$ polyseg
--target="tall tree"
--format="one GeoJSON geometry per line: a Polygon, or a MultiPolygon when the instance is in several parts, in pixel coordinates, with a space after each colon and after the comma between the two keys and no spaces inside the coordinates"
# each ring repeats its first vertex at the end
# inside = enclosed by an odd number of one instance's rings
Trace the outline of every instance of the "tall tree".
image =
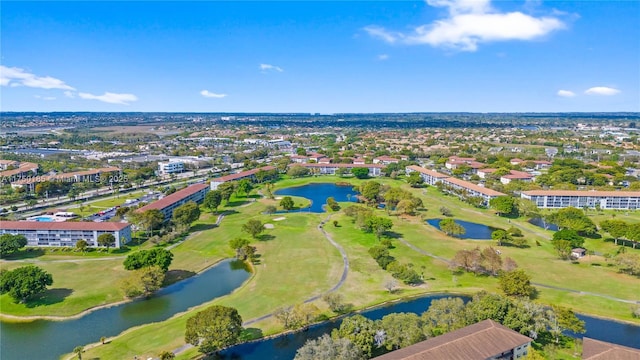
{"type": "Polygon", "coordinates": [[[214,191],[209,191],[205,196],[204,200],[203,205],[213,213],[217,212],[217,208],[221,205],[222,199],[222,194],[220,190],[212,190],[214,191]]]}
{"type": "Polygon", "coordinates": [[[97,241],[98,245],[106,247],[107,252],[109,251],[109,247],[114,246],[115,244],[115,240],[116,240],[113,234],[109,233],[105,233],[98,236],[97,241]]]}
{"type": "Polygon", "coordinates": [[[158,266],[152,266],[150,267],[144,267],[134,271],[126,278],[121,282],[121,287],[126,297],[131,298],[143,295],[148,296],[159,289],[160,289],[165,278],[165,271],[158,266]]]}
{"type": "Polygon", "coordinates": [[[326,334],[315,340],[308,340],[302,347],[297,350],[294,360],[314,360],[323,359],[346,360],[364,360],[365,358],[359,348],[348,339],[344,338],[335,339],[326,334]]]}
{"type": "Polygon", "coordinates": [[[239,193],[243,193],[246,197],[253,188],[253,186],[250,180],[247,179],[243,179],[238,182],[237,190],[239,193]]]}
{"type": "Polygon", "coordinates": [[[461,225],[457,223],[456,223],[454,219],[446,218],[448,219],[444,219],[440,220],[439,225],[441,231],[442,231],[449,236],[453,236],[462,235],[466,233],[465,228],[461,225]]]}
{"type": "Polygon", "coordinates": [[[242,319],[235,308],[227,307],[218,305],[214,305],[206,309],[197,313],[192,317],[187,320],[185,334],[185,341],[194,346],[198,346],[199,351],[204,354],[212,353],[226,347],[237,343],[243,330],[242,325],[242,319]]]}
{"type": "Polygon", "coordinates": [[[364,225],[364,230],[368,232],[373,232],[376,236],[379,241],[383,234],[388,231],[393,227],[393,223],[390,219],[383,217],[374,216],[370,216],[365,218],[364,225]]]}
{"type": "Polygon", "coordinates": [[[367,358],[371,358],[374,347],[375,336],[377,328],[375,322],[358,314],[345,318],[342,322],[339,328],[333,330],[331,336],[335,339],[347,339],[357,346],[367,358]]]}
{"type": "Polygon", "coordinates": [[[373,181],[368,181],[360,186],[360,191],[362,195],[367,201],[369,203],[373,203],[378,200],[381,190],[381,186],[379,182],[373,181]]]}
{"type": "Polygon", "coordinates": [[[147,231],[147,236],[149,236],[153,231],[155,229],[159,226],[164,222],[164,216],[160,210],[156,209],[149,209],[140,214],[136,217],[139,223],[139,226],[147,231]]]}
{"type": "Polygon", "coordinates": [[[509,233],[506,231],[502,229],[498,229],[494,231],[493,231],[491,235],[492,239],[497,241],[499,247],[500,246],[511,241],[511,237],[509,233]]]}
{"type": "Polygon", "coordinates": [[[517,210],[517,206],[516,199],[512,197],[508,196],[500,196],[491,199],[489,203],[491,208],[496,210],[500,216],[504,215],[508,215],[513,213],[517,210]]]}
{"type": "Polygon", "coordinates": [[[292,198],[290,196],[286,196],[282,198],[280,202],[280,205],[283,209],[287,211],[292,210],[294,206],[294,202],[292,198]]]}
{"type": "Polygon", "coordinates": [[[188,228],[195,221],[199,219],[200,215],[200,210],[198,204],[193,201],[190,201],[178,207],[173,210],[172,221],[176,224],[184,226],[188,228]]]}
{"type": "Polygon", "coordinates": [[[20,267],[13,270],[4,270],[0,271],[0,294],[8,293],[16,302],[25,302],[30,298],[45,291],[47,286],[53,285],[53,279],[51,275],[37,266],[31,265],[20,267]]]}
{"type": "Polygon", "coordinates": [[[258,235],[264,231],[264,227],[263,223],[259,220],[255,219],[251,219],[246,222],[246,223],[242,225],[242,230],[250,235],[255,239],[257,239],[258,235]]]}
{"type": "Polygon", "coordinates": [[[148,250],[141,250],[132,254],[128,255],[124,262],[124,266],[126,270],[136,270],[144,267],[159,266],[163,271],[167,271],[173,259],[173,254],[168,250],[160,248],[155,248],[148,250]]]}
{"type": "Polygon", "coordinates": [[[530,297],[534,292],[534,288],[530,282],[530,276],[526,274],[525,270],[517,269],[509,272],[502,272],[499,278],[499,284],[501,289],[505,294],[509,296],[513,296],[530,297]]]}
{"type": "Polygon", "coordinates": [[[424,183],[424,180],[418,172],[413,172],[408,175],[406,179],[406,180],[411,186],[412,187],[418,187],[424,183]]]}
{"type": "Polygon", "coordinates": [[[220,191],[221,196],[224,201],[229,202],[230,198],[235,191],[236,190],[237,182],[233,181],[228,181],[230,182],[225,182],[219,185],[218,184],[217,190],[220,191]]]}
{"type": "Polygon", "coordinates": [[[0,237],[0,257],[3,257],[19,250],[27,245],[27,239],[24,235],[2,234],[0,237]]]}
{"type": "Polygon", "coordinates": [[[411,313],[393,313],[383,317],[379,322],[379,326],[385,331],[386,337],[384,342],[385,346],[388,350],[393,350],[409,346],[425,339],[423,332],[423,321],[418,315],[411,313]]]}
{"type": "Polygon", "coordinates": [[[369,169],[367,168],[361,167],[351,168],[351,172],[356,178],[361,179],[365,179],[369,177],[369,169]]]}
{"type": "Polygon", "coordinates": [[[84,254],[86,250],[89,245],[87,241],[83,239],[79,239],[81,240],[76,241],[75,246],[76,249],[84,254]]]}

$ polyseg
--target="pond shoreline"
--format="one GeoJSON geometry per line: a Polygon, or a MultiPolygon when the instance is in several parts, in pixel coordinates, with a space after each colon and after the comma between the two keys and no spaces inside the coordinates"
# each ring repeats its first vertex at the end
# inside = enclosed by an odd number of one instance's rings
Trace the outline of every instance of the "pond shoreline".
{"type": "MultiPolygon", "coordinates": [[[[45,315],[35,315],[23,316],[0,313],[0,322],[13,323],[25,323],[39,320],[54,321],[63,321],[79,319],[95,311],[120,305],[144,299],[146,296],[142,295],[137,297],[106,304],[99,305],[88,308],[79,313],[67,316],[45,315]]],[[[195,277],[223,261],[228,260],[227,258],[222,258],[203,268],[192,276],[187,277],[159,289],[158,291],[185,280],[195,277]]],[[[255,269],[251,265],[252,273],[255,269]]]]}

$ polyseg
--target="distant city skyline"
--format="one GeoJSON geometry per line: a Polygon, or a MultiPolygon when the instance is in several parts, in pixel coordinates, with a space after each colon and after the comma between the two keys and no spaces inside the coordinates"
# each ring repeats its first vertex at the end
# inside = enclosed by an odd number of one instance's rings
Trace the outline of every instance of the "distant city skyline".
{"type": "Polygon", "coordinates": [[[429,0],[425,1],[281,2],[272,1],[202,2],[28,2],[3,1],[1,14],[0,103],[1,111],[70,111],[305,113],[500,112],[640,112],[640,29],[637,25],[640,1],[578,1],[568,2],[461,0],[429,0]]]}

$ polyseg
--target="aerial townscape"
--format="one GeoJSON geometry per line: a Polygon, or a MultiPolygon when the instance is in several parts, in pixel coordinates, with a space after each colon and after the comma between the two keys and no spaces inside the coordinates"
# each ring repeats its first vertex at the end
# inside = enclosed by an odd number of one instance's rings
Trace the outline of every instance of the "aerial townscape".
{"type": "Polygon", "coordinates": [[[3,2],[0,116],[0,360],[37,359],[286,359],[290,360],[505,359],[640,359],[640,86],[639,2],[492,2],[488,0],[428,0],[424,2],[3,2]]]}

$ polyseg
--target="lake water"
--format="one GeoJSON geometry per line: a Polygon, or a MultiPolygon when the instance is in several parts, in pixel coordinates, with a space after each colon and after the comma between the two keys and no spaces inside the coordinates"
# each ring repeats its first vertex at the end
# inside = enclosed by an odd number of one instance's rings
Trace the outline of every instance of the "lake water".
{"type": "MultiPolygon", "coordinates": [[[[230,348],[220,353],[220,359],[247,360],[277,359],[290,360],[294,358],[298,348],[302,347],[306,341],[315,339],[326,333],[330,334],[332,330],[340,326],[342,320],[335,320],[312,326],[306,331],[283,335],[268,339],[238,345],[230,348]]],[[[585,321],[586,333],[579,335],[632,347],[640,348],[640,325],[636,326],[582,315],[577,316],[585,321]]],[[[430,295],[364,311],[362,315],[373,320],[377,320],[390,313],[405,312],[420,314],[428,309],[433,300],[445,298],[452,295],[430,295]]]]}
{"type": "Polygon", "coordinates": [[[184,280],[162,289],[149,299],[144,299],[94,311],[80,318],[64,321],[48,321],[42,320],[26,323],[0,323],[0,355],[1,360],[46,359],[58,359],[62,354],[71,352],[75,346],[96,342],[103,336],[107,337],[114,336],[129,328],[140,325],[165,320],[178,313],[216,298],[230,293],[248,279],[250,275],[243,263],[231,260],[226,260],[195,276],[184,280]]]}
{"type": "Polygon", "coordinates": [[[300,210],[300,211],[307,212],[322,213],[328,197],[333,197],[337,202],[357,201],[356,196],[358,192],[354,191],[352,185],[347,185],[343,186],[332,183],[313,183],[306,185],[281,189],[274,192],[274,195],[279,197],[288,196],[294,196],[303,197],[311,200],[311,206],[300,210]]]}
{"type": "MultiPolygon", "coordinates": [[[[453,220],[458,224],[465,228],[465,234],[460,235],[455,237],[464,239],[481,240],[491,240],[491,235],[493,231],[498,229],[482,224],[474,223],[461,220],[453,220]]],[[[425,221],[430,225],[435,227],[440,230],[439,224],[442,219],[429,219],[425,221]]]]}
{"type": "Polygon", "coordinates": [[[532,224],[541,228],[554,231],[558,231],[559,229],[557,225],[546,222],[541,218],[533,218],[527,221],[532,224]]]}

